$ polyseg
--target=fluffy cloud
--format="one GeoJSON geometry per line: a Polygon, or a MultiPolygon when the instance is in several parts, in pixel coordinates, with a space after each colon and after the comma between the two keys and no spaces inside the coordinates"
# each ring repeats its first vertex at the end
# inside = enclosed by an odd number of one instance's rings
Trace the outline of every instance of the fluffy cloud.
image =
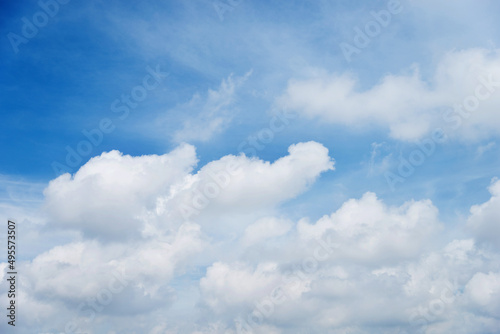
{"type": "Polygon", "coordinates": [[[293,198],[307,189],[318,177],[323,172],[334,169],[334,163],[328,154],[328,149],[319,143],[311,142],[292,144],[288,149],[288,155],[278,159],[272,163],[253,158],[242,156],[237,157],[231,156],[209,163],[200,170],[199,174],[202,179],[200,186],[204,190],[208,182],[214,182],[212,175],[223,170],[228,165],[239,166],[227,186],[215,200],[219,203],[223,203],[228,206],[236,205],[240,208],[246,206],[254,208],[261,205],[273,206],[285,200],[293,198]]]}
{"type": "MultiPolygon", "coordinates": [[[[407,202],[399,207],[387,206],[372,193],[366,193],[362,198],[348,200],[335,212],[318,220],[313,225],[304,219],[298,222],[296,229],[275,229],[278,220],[265,219],[248,226],[243,241],[255,232],[259,237],[263,220],[269,222],[269,234],[264,234],[266,245],[286,236],[288,243],[280,243],[282,258],[276,256],[276,248],[262,247],[258,257],[248,257],[247,262],[227,263],[218,262],[208,269],[206,275],[200,282],[203,300],[215,314],[233,315],[243,332],[251,327],[256,333],[261,326],[266,325],[284,329],[284,333],[303,330],[313,333],[352,331],[362,333],[384,333],[392,330],[397,333],[426,331],[430,333],[463,331],[460,319],[464,319],[467,332],[479,327],[481,332],[491,332],[500,323],[495,319],[497,310],[496,289],[499,254],[482,248],[472,239],[457,239],[440,246],[435,236],[443,227],[438,218],[438,211],[429,200],[407,202]],[[264,263],[266,258],[277,262],[264,263]],[[281,294],[281,302],[275,298],[281,294]],[[479,307],[480,297],[484,303],[479,307]]],[[[251,243],[243,243],[242,247],[254,248],[251,243]]]]}
{"type": "Polygon", "coordinates": [[[153,207],[158,196],[166,192],[173,186],[184,178],[193,168],[197,162],[194,146],[183,145],[169,153],[161,156],[150,156],[132,157],[128,155],[124,155],[117,151],[112,151],[93,158],[78,170],[74,175],[64,174],[49,183],[44,192],[46,199],[45,206],[51,223],[57,226],[82,230],[84,234],[92,237],[117,238],[133,236],[139,234],[142,223],[138,216],[142,213],[144,208],[153,207]]]}
{"type": "Polygon", "coordinates": [[[272,217],[267,217],[261,219],[254,223],[250,225],[246,228],[243,236],[242,241],[244,245],[252,245],[270,238],[275,237],[281,236],[287,233],[292,227],[292,223],[288,220],[281,219],[277,219],[272,217]]]}
{"type": "Polygon", "coordinates": [[[25,291],[41,300],[53,300],[62,302],[77,313],[78,308],[73,308],[80,303],[93,300],[108,313],[128,314],[149,312],[152,308],[166,305],[171,298],[173,293],[168,284],[176,274],[181,274],[189,262],[189,257],[199,253],[205,246],[205,242],[201,239],[199,225],[183,225],[172,240],[166,241],[166,237],[130,243],[104,245],[97,241],[82,241],[59,246],[39,255],[21,268],[25,278],[23,282],[25,291]],[[124,308],[123,300],[125,297],[130,299],[124,308]]]}
{"type": "Polygon", "coordinates": [[[341,208],[329,216],[325,216],[314,224],[310,224],[305,221],[299,221],[297,229],[302,239],[322,238],[326,236],[334,254],[334,258],[348,258],[361,261],[376,261],[380,263],[385,260],[406,258],[418,255],[422,251],[424,244],[430,244],[429,240],[434,232],[439,228],[438,211],[429,200],[408,202],[399,207],[388,207],[372,193],[366,193],[360,200],[352,199],[344,203],[341,208]]]}
{"type": "Polygon", "coordinates": [[[377,85],[365,90],[360,90],[358,80],[351,73],[335,74],[322,73],[306,79],[290,81],[285,93],[278,101],[281,106],[297,111],[307,118],[318,118],[333,123],[358,127],[374,123],[389,129],[391,137],[403,140],[417,140],[439,128],[443,128],[448,135],[453,137],[460,136],[475,139],[500,132],[500,117],[497,112],[500,105],[500,55],[498,50],[490,51],[483,49],[469,49],[450,52],[444,56],[436,67],[434,75],[427,80],[422,78],[418,69],[414,67],[411,74],[393,74],[384,76],[377,85]]]}
{"type": "MultiPolygon", "coordinates": [[[[356,331],[360,333],[455,332],[474,332],[491,332],[499,323],[495,318],[497,314],[498,274],[483,274],[498,268],[498,254],[484,252],[469,240],[455,240],[434,252],[424,252],[412,261],[401,261],[392,266],[385,266],[379,261],[373,261],[368,266],[339,261],[335,263],[323,262],[315,269],[298,266],[291,270],[283,263],[277,267],[275,263],[261,264],[255,267],[247,263],[217,263],[208,269],[206,277],[199,281],[203,299],[220,318],[231,314],[246,334],[251,329],[258,331],[259,326],[267,325],[283,329],[285,333],[307,330],[312,333],[356,331]],[[459,326],[467,326],[465,331],[459,326]],[[477,311],[482,314],[476,317],[477,311]],[[468,319],[465,323],[460,319],[468,319]]],[[[305,248],[303,256],[308,256],[305,248]]]]}
{"type": "Polygon", "coordinates": [[[45,191],[45,211],[49,218],[49,225],[81,231],[86,238],[98,238],[102,241],[139,239],[165,233],[174,233],[187,220],[198,220],[204,229],[219,228],[226,230],[232,226],[239,229],[245,229],[245,220],[222,221],[220,217],[232,213],[244,215],[266,209],[271,209],[278,203],[296,196],[302,192],[324,171],[333,169],[333,162],[328,155],[328,150],[318,143],[311,142],[292,145],[289,150],[290,154],[272,163],[243,156],[226,156],[205,165],[196,174],[191,172],[197,161],[193,146],[183,145],[170,153],[160,156],[130,157],[113,151],[92,159],[74,175],[65,174],[51,182],[45,191]],[[272,187],[270,191],[262,192],[260,187],[265,184],[272,187]]]}
{"type": "Polygon", "coordinates": [[[315,142],[307,142],[289,146],[288,154],[272,163],[244,156],[226,156],[205,165],[195,174],[191,173],[197,162],[194,146],[183,144],[169,154],[133,157],[112,151],[91,159],[73,175],[65,174],[50,182],[45,191],[45,210],[52,225],[81,231],[87,238],[97,237],[104,241],[153,235],[159,231],[178,228],[185,220],[196,218],[202,210],[220,217],[220,212],[237,212],[241,214],[246,212],[272,208],[277,204],[294,197],[305,191],[322,172],[333,169],[334,164],[325,147],[315,142]]]}
{"type": "Polygon", "coordinates": [[[484,273],[480,272],[480,273],[475,274],[465,287],[465,293],[470,299],[481,311],[486,313],[486,314],[497,318],[500,317],[500,273],[484,273]]]}
{"type": "Polygon", "coordinates": [[[226,310],[226,308],[241,305],[252,305],[256,298],[259,298],[270,292],[273,287],[279,283],[279,275],[276,263],[261,263],[254,270],[247,265],[239,263],[231,264],[217,262],[208,268],[206,276],[200,280],[200,286],[204,299],[209,306],[217,312],[221,312],[226,310]]]}
{"type": "MultiPolygon", "coordinates": [[[[290,146],[288,155],[271,163],[243,156],[227,156],[203,166],[197,173],[191,173],[197,162],[194,146],[182,145],[168,154],[133,157],[113,151],[91,159],[73,175],[65,174],[50,182],[44,192],[44,207],[48,227],[81,232],[81,237],[68,233],[75,240],[42,252],[22,265],[23,276],[22,289],[29,298],[25,301],[34,309],[48,303],[47,312],[35,312],[42,318],[53,318],[60,307],[70,310],[57,324],[58,329],[67,325],[62,319],[73,321],[83,330],[90,330],[98,323],[88,319],[145,314],[168,307],[175,299],[178,293],[171,285],[177,278],[194,269],[197,264],[211,264],[213,278],[219,268],[214,262],[214,258],[194,257],[208,247],[210,220],[204,216],[223,215],[224,210],[233,206],[250,210],[269,208],[304,191],[324,171],[333,169],[333,161],[328,155],[328,150],[318,143],[308,142],[290,146]],[[211,206],[196,217],[204,226],[191,222],[178,214],[178,204],[191,205],[198,194],[209,184],[219,186],[217,197],[209,196],[211,206]],[[262,184],[272,185],[273,192],[261,194],[262,184]]],[[[247,234],[248,242],[253,243],[283,234],[291,228],[291,222],[269,218],[275,225],[271,231],[263,231],[266,220],[257,221],[247,234]]],[[[249,283],[259,283],[269,270],[265,265],[258,265],[257,274],[251,274],[249,283]]],[[[43,227],[37,227],[38,234],[43,235],[43,227]]],[[[151,331],[160,330],[158,326],[151,331]]]]}
{"type": "MultiPolygon", "coordinates": [[[[490,188],[492,199],[472,208],[468,223],[476,238],[448,239],[436,233],[447,227],[438,220],[439,212],[430,200],[408,201],[399,206],[390,206],[369,191],[357,199],[349,199],[338,208],[314,222],[305,217],[295,222],[277,209],[279,204],[302,193],[324,172],[333,169],[333,160],[324,146],[314,141],[290,145],[288,154],[271,163],[246,156],[226,156],[210,162],[193,172],[197,161],[194,147],[185,144],[165,155],[132,157],[113,151],[92,159],[74,175],[63,175],[51,182],[45,191],[45,207],[48,226],[81,231],[82,235],[71,234],[73,240],[40,252],[30,260],[21,262],[23,304],[33,317],[22,326],[25,333],[35,330],[60,331],[70,324],[88,333],[109,332],[105,326],[110,323],[116,332],[177,333],[293,333],[297,332],[320,333],[376,333],[414,331],[443,332],[492,332],[498,327],[500,255],[485,243],[487,231],[494,231],[499,181],[494,182],[490,188]],[[186,219],[178,211],[180,204],[193,207],[198,213],[186,219]],[[192,204],[203,195],[209,202],[202,208],[192,204]],[[205,190],[215,185],[219,187],[218,195],[210,195],[205,190]],[[130,235],[123,234],[122,229],[130,230],[130,235]]],[[[0,295],[6,299],[6,289],[3,285],[0,295]]],[[[5,276],[6,262],[0,266],[5,276]]]]}
{"type": "Polygon", "coordinates": [[[470,210],[471,214],[468,220],[468,226],[479,240],[489,242],[493,245],[497,245],[500,238],[500,181],[498,179],[488,188],[492,196],[488,201],[482,204],[473,206],[470,210]]]}
{"type": "Polygon", "coordinates": [[[193,219],[202,224],[204,228],[230,232],[241,232],[255,218],[259,217],[265,212],[270,212],[278,204],[295,197],[303,192],[318,178],[321,173],[334,169],[334,160],[329,157],[327,148],[317,142],[307,142],[291,145],[288,150],[289,154],[276,160],[272,163],[255,158],[249,158],[244,155],[236,156],[229,155],[208,163],[204,166],[194,175],[188,175],[182,184],[172,188],[170,193],[157,199],[156,212],[160,215],[154,228],[160,228],[175,221],[180,222],[193,219]]]}

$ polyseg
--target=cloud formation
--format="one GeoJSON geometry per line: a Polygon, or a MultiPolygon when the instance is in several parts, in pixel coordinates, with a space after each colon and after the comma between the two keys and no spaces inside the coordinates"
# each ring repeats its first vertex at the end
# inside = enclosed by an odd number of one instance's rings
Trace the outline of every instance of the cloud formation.
{"type": "Polygon", "coordinates": [[[500,180],[496,180],[489,186],[489,191],[492,196],[487,202],[472,206],[470,210],[471,215],[470,215],[467,223],[468,227],[476,237],[478,240],[488,242],[495,246],[498,246],[498,241],[500,238],[500,226],[499,222],[500,212],[500,180]]]}
{"type": "MultiPolygon", "coordinates": [[[[4,39],[0,76],[2,110],[0,190],[0,215],[17,219],[18,316],[17,333],[166,334],[425,333],[497,333],[500,326],[499,182],[500,70],[498,15],[500,2],[464,0],[308,1],[271,2],[230,0],[202,1],[80,1],[42,0],[38,3],[16,2],[0,11],[4,35],[23,37],[25,42],[16,50],[4,39]],[[53,161],[72,160],[76,173],[54,176],[53,161]],[[105,131],[104,126],[116,110],[135,110],[105,131]],[[346,42],[359,48],[349,62],[344,53],[346,42]],[[88,136],[97,123],[106,136],[88,136]],[[90,160],[72,159],[71,147],[90,160]],[[156,89],[149,75],[165,80],[156,89]]],[[[0,259],[0,300],[8,301],[6,249],[0,259]]],[[[9,333],[11,328],[2,320],[0,333],[9,333]]]]}
{"type": "Polygon", "coordinates": [[[359,80],[351,73],[328,73],[322,71],[308,78],[290,80],[284,94],[278,100],[279,105],[296,111],[307,118],[317,118],[333,124],[340,124],[359,128],[374,124],[387,128],[391,137],[402,140],[411,141],[420,139],[438,128],[443,128],[447,134],[453,137],[464,137],[468,139],[482,139],[488,135],[500,133],[500,118],[496,112],[500,105],[500,56],[498,50],[476,49],[467,49],[459,51],[452,51],[443,56],[436,66],[433,74],[428,78],[422,78],[418,65],[414,65],[407,73],[385,75],[376,85],[366,89],[361,89],[359,80]]]}
{"type": "MultiPolygon", "coordinates": [[[[193,172],[197,160],[194,146],[182,145],[167,154],[133,157],[113,151],[92,159],[73,175],[65,174],[50,182],[45,192],[46,223],[57,229],[81,231],[78,239],[51,248],[22,263],[23,305],[35,316],[22,327],[25,333],[34,328],[48,330],[75,328],[93,333],[105,333],[105,323],[112,323],[115,331],[132,330],[148,333],[291,333],[302,330],[314,333],[355,331],[361,333],[376,333],[413,331],[448,332],[460,330],[490,332],[498,325],[499,253],[488,245],[496,235],[487,236],[485,231],[494,229],[498,181],[490,186],[491,200],[471,208],[468,224],[474,237],[449,239],[439,235],[443,229],[451,230],[440,221],[437,207],[429,200],[409,201],[399,206],[388,205],[371,192],[346,201],[337,209],[312,222],[307,216],[295,221],[277,209],[281,203],[302,193],[324,172],[333,169],[333,160],[324,146],[315,142],[291,144],[288,154],[272,163],[244,156],[226,156],[210,162],[193,172]],[[215,184],[218,177],[221,192],[195,215],[186,220],[175,210],[181,202],[189,206],[209,182],[215,184]]],[[[1,264],[5,279],[6,263],[1,264]]]]}

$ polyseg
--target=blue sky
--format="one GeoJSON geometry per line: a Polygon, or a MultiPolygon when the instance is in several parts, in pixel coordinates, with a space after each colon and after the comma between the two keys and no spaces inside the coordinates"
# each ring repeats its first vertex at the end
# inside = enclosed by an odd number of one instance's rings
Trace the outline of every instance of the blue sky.
{"type": "MultiPolygon", "coordinates": [[[[387,73],[399,73],[418,63],[424,78],[432,72],[439,56],[451,50],[479,47],[491,48],[495,40],[495,29],[476,31],[483,25],[490,27],[483,10],[497,5],[493,2],[473,6],[474,10],[462,10],[469,16],[482,17],[469,27],[456,18],[462,15],[460,7],[447,9],[446,15],[439,15],[424,6],[415,8],[402,5],[402,12],[394,16],[390,25],[358,55],[354,54],[350,63],[346,61],[339,46],[343,42],[351,42],[355,35],[353,27],[361,27],[372,18],[369,13],[384,7],[384,2],[367,2],[356,5],[349,2],[294,3],[284,6],[277,3],[242,2],[222,13],[222,22],[212,2],[200,2],[195,5],[172,2],[137,5],[92,2],[84,4],[71,2],[61,6],[56,15],[26,44],[20,44],[18,54],[6,38],[2,44],[2,88],[3,137],[17,139],[1,146],[6,163],[2,165],[2,174],[47,181],[56,176],[50,163],[65,160],[67,145],[75,147],[84,137],[80,131],[94,129],[103,117],[113,117],[110,104],[140,82],[146,73],[145,67],[160,65],[163,71],[170,73],[169,77],[143,101],[126,121],[116,121],[117,129],[81,161],[80,166],[92,156],[114,149],[133,155],[164,153],[176,145],[171,139],[181,120],[196,116],[196,108],[177,108],[190,101],[195,93],[205,100],[209,89],[216,89],[228,75],[241,76],[252,70],[252,76],[238,89],[230,127],[207,142],[196,143],[202,162],[228,154],[239,153],[233,142],[242,140],[265,125],[275,97],[281,93],[288,80],[302,76],[309,66],[334,73],[351,72],[358,76],[360,89],[374,85],[387,73]]],[[[349,170],[359,169],[370,155],[371,143],[387,141],[386,133],[371,128],[358,131],[344,128],[323,127],[314,121],[310,126],[302,127],[303,123],[293,125],[259,153],[262,158],[274,161],[293,141],[318,140],[334,150],[337,156],[349,170]]],[[[31,18],[41,8],[35,3],[22,5],[13,5],[4,12],[3,31],[20,34],[22,26],[21,17],[31,18]]],[[[462,154],[474,154],[475,147],[460,146],[462,152],[447,159],[465,160],[462,154]]],[[[407,150],[412,148],[410,143],[394,143],[390,151],[407,150]]],[[[495,174],[494,170],[481,175],[483,186],[495,174]]],[[[364,185],[349,184],[349,188],[364,190],[364,185]]],[[[463,169],[484,168],[484,162],[463,169]]],[[[411,178],[400,188],[413,187],[411,178]]],[[[459,148],[451,147],[447,149],[455,153],[459,148]]]]}
{"type": "MultiPolygon", "coordinates": [[[[20,257],[29,278],[25,285],[29,308],[38,314],[40,320],[22,324],[22,330],[61,330],[51,326],[51,313],[38,310],[45,304],[53,311],[63,306],[69,310],[62,319],[70,319],[81,297],[40,287],[36,264],[56,255],[58,247],[112,253],[125,265],[136,261],[126,256],[134,246],[161,255],[160,239],[175,248],[186,233],[199,248],[178,250],[165,266],[174,268],[160,276],[146,274],[141,278],[156,287],[150,298],[170,305],[139,313],[142,303],[157,304],[139,298],[131,313],[152,323],[134,328],[138,332],[159,333],[196,332],[188,325],[195,322],[199,333],[224,333],[235,329],[235,309],[243,315],[252,302],[245,296],[232,300],[222,297],[235,292],[219,290],[217,272],[254,281],[256,296],[283,273],[279,271],[305,254],[288,249],[296,240],[308,240],[304,220],[326,235],[329,229],[344,237],[338,244],[355,245],[359,240],[338,230],[343,218],[332,218],[325,233],[321,227],[321,218],[351,210],[358,212],[381,206],[383,221],[391,221],[395,211],[412,220],[405,203],[431,203],[436,209],[436,231],[429,227],[428,243],[401,251],[407,263],[424,263],[426,256],[442,256],[450,244],[469,247],[465,240],[473,240],[473,253],[492,252],[481,268],[448,268],[448,279],[459,271],[461,299],[447,308],[449,312],[428,323],[429,333],[455,331],[457,317],[466,315],[470,329],[481,323],[481,333],[488,333],[499,324],[498,304],[476,291],[481,281],[499,294],[498,251],[484,235],[499,233],[494,221],[495,183],[499,174],[500,92],[495,84],[500,76],[498,1],[443,1],[222,1],[67,1],[44,0],[1,4],[0,121],[0,192],[2,217],[15,217],[28,232],[20,257]],[[208,182],[210,168],[221,168],[224,160],[241,161],[244,172],[194,217],[178,217],[176,209],[196,198],[194,191],[208,182]],[[160,322],[162,311],[183,314],[174,326],[160,322]],[[261,262],[255,259],[253,246],[240,246],[254,239],[264,243],[261,262]],[[437,129],[447,133],[443,142],[432,135],[437,129]],[[194,304],[197,310],[191,318],[183,312],[194,304]],[[401,167],[410,161],[411,171],[402,176],[401,167]],[[74,165],[68,165],[68,151],[77,159],[74,165]],[[371,203],[367,192],[376,194],[379,202],[371,203]],[[346,55],[346,44],[358,51],[346,55]],[[473,205],[486,205],[474,214],[473,205]],[[107,220],[117,227],[102,228],[107,220]],[[134,238],[121,230],[140,233],[134,238]],[[84,133],[93,133],[94,144],[84,133]]],[[[313,289],[298,293],[314,309],[338,310],[338,320],[316,319],[309,332],[345,333],[349,328],[356,332],[389,332],[410,326],[404,315],[390,319],[370,312],[371,308],[350,295],[349,303],[363,308],[367,315],[357,319],[332,301],[315,299],[313,289]]],[[[293,302],[253,330],[257,332],[294,333],[293,315],[302,310],[293,302]]],[[[112,304],[84,329],[99,333],[121,332],[112,326],[126,313],[112,304]]],[[[382,283],[357,281],[367,264],[361,260],[359,268],[344,267],[361,291],[382,283]]],[[[400,307],[407,311],[435,297],[423,293],[400,307]]],[[[383,256],[371,259],[370,268],[402,265],[399,258],[384,263],[383,256]]],[[[335,259],[341,266],[356,253],[355,249],[335,259]]],[[[419,236],[432,219],[424,219],[422,230],[409,232],[419,236]]],[[[324,283],[316,276],[307,281],[317,287],[324,283]]],[[[422,218],[434,211],[422,204],[422,218]]],[[[374,239],[382,232],[366,228],[374,239]]],[[[438,290],[442,282],[426,282],[438,290]]],[[[129,296],[142,293],[138,286],[129,296]]],[[[61,269],[60,277],[72,277],[61,269]]]]}

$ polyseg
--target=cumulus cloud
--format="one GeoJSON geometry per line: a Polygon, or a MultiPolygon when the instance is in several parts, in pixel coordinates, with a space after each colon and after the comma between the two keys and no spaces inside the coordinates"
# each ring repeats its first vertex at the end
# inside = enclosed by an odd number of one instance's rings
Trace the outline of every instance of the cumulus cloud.
{"type": "Polygon", "coordinates": [[[500,317],[500,273],[492,273],[494,272],[484,273],[480,272],[475,274],[467,284],[465,288],[465,293],[481,312],[485,312],[486,314],[497,318],[500,317]]]}
{"type": "MultiPolygon", "coordinates": [[[[209,163],[200,170],[200,177],[210,182],[209,174],[223,170],[228,163],[238,166],[238,170],[232,178],[225,190],[217,197],[217,201],[230,205],[246,206],[253,207],[263,205],[275,205],[287,199],[291,199],[307,189],[318,177],[323,172],[334,169],[334,163],[328,154],[328,149],[313,141],[291,145],[288,149],[288,155],[280,158],[272,163],[253,158],[249,158],[241,155],[237,157],[231,156],[209,163]]],[[[201,183],[202,189],[207,184],[201,183]]]]}
{"type": "MultiPolygon", "coordinates": [[[[89,318],[97,317],[147,314],[156,309],[162,309],[172,304],[177,294],[170,282],[200,264],[209,263],[217,273],[217,267],[212,261],[196,259],[195,255],[206,249],[210,238],[208,221],[199,216],[202,226],[177,214],[179,204],[192,205],[194,199],[207,184],[218,185],[220,194],[209,197],[213,204],[212,215],[232,206],[254,210],[264,207],[269,208],[304,191],[322,172],[333,169],[333,161],[328,155],[328,150],[319,143],[309,142],[290,146],[288,155],[272,163],[244,156],[227,156],[209,163],[193,174],[197,161],[194,146],[183,144],[168,154],[134,157],[115,151],[107,152],[90,160],[73,175],[65,174],[50,182],[44,192],[44,211],[47,218],[46,227],[81,232],[81,237],[71,234],[78,239],[37,254],[32,260],[23,264],[24,278],[22,288],[29,297],[28,302],[34,309],[45,303],[52,305],[40,317],[53,317],[54,313],[49,311],[63,307],[74,311],[67,316],[84,329],[90,329],[95,325],[89,318]],[[261,191],[263,183],[273,185],[273,193],[262,195],[261,191]],[[88,309],[95,302],[99,310],[88,309]]],[[[269,218],[271,231],[258,231],[266,228],[264,220],[257,221],[246,235],[250,243],[284,234],[291,228],[291,222],[269,218]]],[[[258,266],[255,282],[260,280],[260,275],[270,271],[264,266],[258,266]]],[[[151,330],[158,331],[160,327],[156,326],[151,330]]]]}
{"type": "Polygon", "coordinates": [[[242,240],[243,244],[248,245],[252,245],[270,238],[281,236],[287,233],[293,226],[291,221],[283,219],[277,219],[273,217],[265,217],[248,226],[245,230],[242,240]]]}
{"type": "Polygon", "coordinates": [[[438,128],[443,128],[449,136],[475,139],[500,132],[500,118],[497,112],[500,102],[500,55],[498,50],[468,49],[461,51],[453,51],[446,54],[437,65],[434,74],[428,79],[422,78],[417,66],[413,66],[410,74],[388,74],[372,87],[364,90],[360,89],[358,79],[350,73],[338,73],[330,74],[323,72],[312,77],[304,79],[296,79],[289,82],[285,92],[278,100],[279,105],[297,111],[305,117],[316,118],[335,124],[342,124],[357,127],[375,124],[389,129],[390,137],[402,140],[418,140],[438,128]]]}
{"type": "Polygon", "coordinates": [[[470,210],[471,214],[468,220],[468,227],[477,238],[481,241],[489,242],[493,245],[497,245],[500,238],[500,180],[495,180],[489,188],[489,190],[492,196],[488,201],[482,204],[472,206],[470,210]]]}
{"type": "MultiPolygon", "coordinates": [[[[428,200],[410,201],[398,207],[387,206],[372,193],[367,193],[360,199],[350,199],[335,212],[312,224],[305,219],[299,221],[296,228],[271,235],[266,235],[266,244],[286,234],[290,242],[280,244],[286,257],[276,258],[273,248],[263,248],[258,257],[245,262],[231,263],[218,263],[207,270],[207,274],[200,282],[203,299],[215,314],[234,314],[243,328],[257,329],[264,324],[284,328],[291,328],[295,331],[305,329],[312,333],[353,331],[361,333],[410,332],[449,332],[460,331],[460,319],[465,318],[469,329],[478,328],[487,333],[500,323],[495,319],[496,273],[499,254],[480,247],[473,239],[457,239],[440,246],[436,237],[443,227],[438,218],[438,209],[428,200]],[[265,276],[260,260],[272,259],[279,262],[268,263],[265,276]],[[471,296],[484,299],[480,310],[471,296]],[[487,280],[486,290],[476,291],[483,281],[487,280]],[[491,272],[487,278],[483,277],[483,272],[491,272]],[[275,299],[280,293],[281,301],[275,299]],[[237,288],[249,287],[243,291],[237,288]]],[[[247,227],[245,238],[251,230],[260,231],[261,220],[247,227]]]]}
{"type": "MultiPolygon", "coordinates": [[[[21,263],[23,304],[33,317],[22,326],[25,333],[35,330],[62,330],[70,323],[89,333],[106,332],[106,324],[111,324],[116,332],[132,331],[150,333],[293,333],[301,331],[311,333],[379,333],[412,331],[443,332],[492,332],[498,327],[500,254],[485,243],[487,231],[494,231],[499,183],[495,181],[490,188],[492,198],[485,203],[472,207],[468,222],[475,238],[448,239],[439,233],[446,226],[439,219],[439,211],[430,200],[410,200],[400,205],[389,205],[371,192],[347,201],[313,222],[307,216],[293,220],[277,209],[279,204],[304,192],[321,174],[334,168],[334,162],[323,145],[314,141],[289,146],[288,154],[272,162],[247,157],[229,155],[210,162],[193,172],[197,162],[194,146],[182,145],[168,154],[133,157],[113,151],[92,159],[73,175],[65,174],[50,182],[45,191],[45,207],[48,226],[65,230],[69,228],[82,233],[21,263]],[[179,204],[192,205],[203,195],[209,201],[205,207],[192,207],[199,212],[186,219],[178,211],[179,204]],[[205,192],[209,184],[220,187],[217,195],[205,192]],[[123,234],[122,229],[130,230],[130,235],[123,234]]],[[[4,261],[0,268],[5,279],[7,265],[4,261]]],[[[0,296],[6,298],[6,287],[2,286],[0,296]]]]}
{"type": "Polygon", "coordinates": [[[121,238],[139,234],[143,222],[138,218],[144,209],[153,207],[157,197],[165,192],[188,175],[197,162],[194,146],[182,145],[170,153],[159,156],[152,155],[148,156],[134,157],[115,151],[108,152],[93,158],[78,170],[74,175],[64,174],[49,183],[44,192],[45,198],[45,207],[50,219],[50,223],[56,226],[80,230],[89,237],[121,238]]]}
{"type": "MultiPolygon", "coordinates": [[[[316,142],[306,142],[289,146],[289,154],[271,163],[242,155],[238,156],[229,155],[210,162],[193,174],[197,161],[194,146],[183,144],[168,154],[133,157],[113,151],[91,159],[73,175],[65,174],[50,182],[44,192],[45,198],[44,208],[50,226],[82,232],[84,238],[98,238],[101,242],[154,238],[159,234],[174,234],[186,221],[197,220],[206,230],[213,228],[245,230],[249,218],[236,221],[224,222],[220,218],[231,214],[246,215],[273,209],[277,204],[295,197],[306,190],[318,177],[321,173],[333,169],[334,163],[325,147],[316,142]]],[[[257,231],[249,231],[248,241],[255,240],[257,231]]],[[[270,233],[278,233],[284,226],[276,226],[276,231],[270,233]]]]}
{"type": "Polygon", "coordinates": [[[388,207],[372,193],[366,193],[360,200],[352,199],[347,201],[334,213],[329,216],[325,216],[312,225],[303,220],[299,222],[297,228],[301,238],[308,239],[327,237],[332,248],[335,253],[334,257],[347,257],[354,260],[367,261],[376,261],[380,263],[386,260],[407,258],[418,255],[422,251],[424,244],[430,244],[430,239],[434,232],[439,229],[438,211],[429,200],[408,202],[399,207],[388,207]]]}
{"type": "Polygon", "coordinates": [[[155,229],[175,221],[180,222],[187,220],[194,219],[207,228],[219,229],[221,231],[241,232],[256,217],[266,212],[270,212],[278,204],[295,197],[302,193],[324,172],[334,169],[334,161],[328,154],[328,149],[316,142],[307,142],[291,145],[288,150],[289,154],[276,160],[272,163],[255,158],[250,158],[243,155],[235,156],[229,155],[208,163],[204,166],[194,175],[188,175],[179,187],[174,187],[170,193],[157,199],[156,212],[160,215],[155,224],[155,229]]]}
{"type": "Polygon", "coordinates": [[[207,270],[206,276],[200,280],[200,286],[204,299],[209,306],[217,312],[221,312],[226,310],[226,308],[241,305],[252,305],[256,297],[259,298],[270,292],[273,286],[279,284],[279,278],[277,270],[277,265],[274,263],[261,263],[254,269],[247,265],[239,263],[231,264],[217,262],[210,266],[207,270]]]}
{"type": "MultiPolygon", "coordinates": [[[[374,260],[369,264],[360,265],[338,259],[334,262],[322,261],[315,267],[279,265],[275,263],[262,263],[255,265],[248,263],[215,263],[200,282],[203,300],[218,317],[231,315],[246,333],[250,333],[249,328],[258,331],[259,326],[265,325],[277,327],[288,333],[304,329],[312,333],[354,331],[359,333],[454,332],[460,329],[460,318],[467,318],[468,331],[478,328],[486,332],[499,324],[495,318],[498,311],[496,299],[498,274],[481,274],[497,268],[498,254],[486,253],[469,240],[454,240],[442,248],[431,252],[424,252],[411,261],[403,260],[388,266],[384,265],[383,261],[374,260]],[[481,316],[474,316],[479,311],[481,316]]],[[[304,249],[302,255],[306,259],[309,250],[304,249]]]]}
{"type": "Polygon", "coordinates": [[[105,245],[95,240],[76,242],[56,247],[35,257],[32,261],[23,265],[21,269],[24,277],[23,284],[24,293],[41,302],[48,301],[72,310],[74,319],[81,319],[80,325],[86,327],[92,312],[101,312],[108,315],[125,315],[146,314],[157,308],[165,307],[172,303],[175,297],[175,291],[168,285],[174,277],[183,273],[189,262],[189,258],[203,250],[205,243],[201,237],[199,225],[190,224],[181,227],[171,241],[160,235],[157,239],[131,243],[117,243],[105,245]]]}

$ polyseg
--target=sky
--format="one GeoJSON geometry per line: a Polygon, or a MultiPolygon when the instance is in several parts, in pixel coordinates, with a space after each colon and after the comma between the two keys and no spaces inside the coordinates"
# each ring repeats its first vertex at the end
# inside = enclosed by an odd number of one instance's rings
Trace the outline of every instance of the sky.
{"type": "Polygon", "coordinates": [[[497,14],[500,4],[494,0],[286,1],[229,0],[159,1],[39,0],[0,4],[0,214],[2,218],[0,303],[4,312],[0,326],[1,333],[171,334],[302,333],[498,333],[500,329],[500,143],[500,32],[497,14]],[[7,220],[16,221],[16,322],[9,326],[6,307],[10,304],[8,277],[7,220]]]}

